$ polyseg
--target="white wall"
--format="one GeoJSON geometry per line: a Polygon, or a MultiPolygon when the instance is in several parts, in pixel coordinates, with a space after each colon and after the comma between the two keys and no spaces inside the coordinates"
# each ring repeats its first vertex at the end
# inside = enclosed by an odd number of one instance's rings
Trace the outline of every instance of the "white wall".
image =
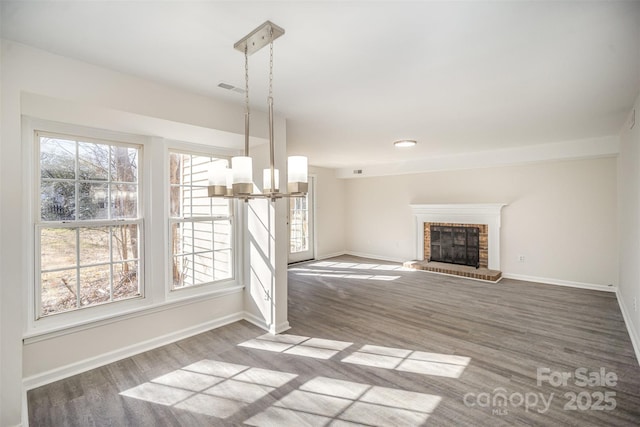
{"type": "MultiPolygon", "coordinates": [[[[3,40],[1,70],[1,148],[3,156],[0,160],[0,211],[2,238],[0,242],[2,281],[0,311],[2,317],[0,347],[1,375],[0,392],[0,425],[9,426],[21,423],[22,387],[23,376],[47,378],[55,378],[51,371],[70,372],[68,364],[90,367],[92,358],[127,355],[125,351],[131,343],[159,344],[164,338],[205,325],[215,325],[216,321],[232,320],[243,313],[244,302],[241,294],[229,295],[193,303],[187,308],[183,305],[164,307],[162,314],[154,312],[91,329],[29,342],[24,347],[22,340],[27,318],[26,290],[31,284],[28,280],[30,269],[28,236],[32,226],[25,211],[25,199],[30,191],[24,179],[22,160],[24,149],[21,136],[22,113],[39,118],[116,131],[213,145],[212,141],[225,141],[220,146],[229,147],[241,146],[244,124],[242,107],[187,92],[3,40]],[[130,336],[122,337],[122,330],[129,332],[130,336]]],[[[254,111],[251,137],[263,139],[267,135],[266,114],[254,111]]],[[[152,215],[146,220],[157,225],[162,220],[152,215]]],[[[285,129],[284,119],[277,119],[277,127],[285,129]]],[[[151,200],[162,200],[164,195],[154,194],[151,200]]],[[[286,264],[286,256],[276,261],[286,264]]],[[[286,229],[277,232],[286,234],[286,229]]]]}
{"type": "Polygon", "coordinates": [[[621,132],[620,156],[618,161],[619,177],[619,194],[620,268],[619,273],[620,279],[618,295],[620,304],[637,356],[640,362],[640,307],[634,308],[634,297],[636,301],[636,307],[640,302],[640,143],[640,98],[639,96],[634,105],[635,123],[634,128],[630,130],[632,118],[625,124],[621,132]]]}
{"type": "MultiPolygon", "coordinates": [[[[3,329],[1,325],[5,323],[5,319],[3,317],[2,303],[3,297],[3,291],[2,274],[0,272],[0,402],[5,400],[4,392],[4,387],[1,386],[3,383],[3,371],[2,366],[4,366],[3,347],[1,336],[3,335],[3,329]]],[[[2,77],[2,62],[4,58],[3,50],[4,46],[1,42],[0,45],[0,128],[3,116],[2,113],[2,85],[3,80],[2,77]]],[[[0,242],[4,241],[2,231],[2,197],[0,197],[0,242]]],[[[0,425],[9,425],[8,424],[8,418],[6,424],[5,423],[5,419],[3,415],[4,411],[4,405],[0,404],[0,425]]],[[[3,139],[2,132],[0,132],[0,162],[2,158],[2,143],[3,139]]],[[[0,194],[2,190],[2,175],[0,172],[0,194]]],[[[0,244],[0,259],[3,259],[2,252],[2,247],[0,244]]],[[[0,23],[2,18],[1,15],[1,7],[0,10],[0,23]]]]}
{"type": "Polygon", "coordinates": [[[346,181],[346,246],[350,253],[400,261],[415,259],[415,235],[414,222],[409,205],[435,203],[508,203],[502,210],[501,249],[501,271],[514,276],[598,285],[617,284],[616,158],[550,162],[530,165],[357,179],[351,179],[346,181]],[[525,255],[525,263],[518,262],[518,255],[525,255]]]}
{"type": "Polygon", "coordinates": [[[345,180],[336,178],[334,170],[320,167],[309,167],[309,173],[315,175],[315,233],[316,259],[320,259],[343,254],[346,248],[345,243],[345,200],[344,196],[345,188],[345,180]]]}

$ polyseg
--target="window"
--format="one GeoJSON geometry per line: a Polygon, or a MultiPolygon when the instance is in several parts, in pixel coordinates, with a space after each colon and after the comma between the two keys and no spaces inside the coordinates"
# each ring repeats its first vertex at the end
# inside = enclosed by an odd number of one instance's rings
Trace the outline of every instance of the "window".
{"type": "Polygon", "coordinates": [[[210,162],[215,161],[227,163],[227,159],[219,159],[208,155],[180,152],[171,150],[169,154],[170,204],[169,211],[170,241],[171,289],[175,290],[193,286],[202,285],[233,278],[233,257],[232,242],[233,218],[231,214],[231,205],[228,199],[208,197],[208,171],[210,162]]]}
{"type": "Polygon", "coordinates": [[[93,139],[36,132],[37,151],[39,160],[38,177],[38,199],[39,213],[36,223],[36,318],[141,296],[142,222],[139,203],[140,188],[139,181],[142,150],[140,146],[93,139]]]}
{"type": "Polygon", "coordinates": [[[308,212],[308,195],[301,197],[290,198],[290,253],[295,253],[307,251],[309,250],[309,232],[308,221],[309,217],[308,212]]]}

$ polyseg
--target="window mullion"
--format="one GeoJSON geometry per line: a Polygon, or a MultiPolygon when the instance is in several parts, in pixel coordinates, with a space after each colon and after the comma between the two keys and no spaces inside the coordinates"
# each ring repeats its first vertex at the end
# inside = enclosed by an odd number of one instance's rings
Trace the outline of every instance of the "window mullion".
{"type": "MultiPolygon", "coordinates": [[[[79,194],[80,190],[79,179],[79,156],[78,141],[75,141],[75,183],[74,181],[75,187],[75,198],[74,200],[75,204],[74,215],[76,221],[80,219],[79,214],[79,209],[80,205],[79,203],[80,199],[79,194]]],[[[78,260],[79,262],[79,257],[78,260]]]]}
{"type": "Polygon", "coordinates": [[[108,243],[109,249],[110,275],[110,301],[113,301],[114,293],[114,285],[113,281],[114,275],[113,250],[113,235],[112,237],[113,230],[113,226],[108,227],[109,233],[108,231],[109,241],[108,243]]]}
{"type": "Polygon", "coordinates": [[[80,229],[79,227],[75,229],[76,241],[76,307],[80,309],[80,229]]]}

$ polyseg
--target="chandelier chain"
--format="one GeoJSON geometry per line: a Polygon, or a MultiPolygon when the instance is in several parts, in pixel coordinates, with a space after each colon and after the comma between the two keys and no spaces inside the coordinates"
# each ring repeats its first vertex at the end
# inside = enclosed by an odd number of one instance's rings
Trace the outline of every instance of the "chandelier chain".
{"type": "Polygon", "coordinates": [[[245,113],[248,114],[249,112],[249,68],[248,53],[246,47],[245,50],[245,113]]]}
{"type": "Polygon", "coordinates": [[[271,30],[270,35],[270,50],[269,69],[269,98],[273,98],[273,33],[271,30]]]}

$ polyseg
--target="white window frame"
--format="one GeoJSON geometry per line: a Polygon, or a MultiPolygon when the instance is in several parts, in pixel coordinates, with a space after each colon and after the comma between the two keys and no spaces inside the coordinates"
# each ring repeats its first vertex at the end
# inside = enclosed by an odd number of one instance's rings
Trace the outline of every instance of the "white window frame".
{"type": "Polygon", "coordinates": [[[166,290],[168,299],[179,299],[191,296],[201,295],[235,285],[238,281],[239,274],[238,255],[240,248],[240,233],[238,229],[237,204],[235,200],[229,198],[229,216],[202,216],[183,218],[172,218],[170,214],[170,203],[169,196],[171,187],[169,174],[170,154],[175,153],[211,157],[231,161],[231,157],[237,153],[229,150],[209,148],[205,146],[175,141],[171,141],[167,148],[165,166],[166,177],[165,181],[167,200],[165,207],[165,212],[167,219],[166,231],[167,235],[166,262],[166,290]],[[173,275],[172,270],[173,256],[171,244],[171,228],[175,223],[193,222],[193,220],[213,221],[230,219],[232,233],[231,242],[231,277],[219,280],[173,289],[173,275]]]}
{"type": "MultiPolygon", "coordinates": [[[[104,312],[111,313],[121,311],[145,298],[145,249],[144,212],[145,173],[147,168],[145,164],[144,145],[141,141],[123,140],[112,133],[105,133],[68,126],[40,124],[28,129],[32,139],[31,143],[33,163],[32,183],[33,193],[31,215],[33,226],[31,236],[34,243],[32,253],[34,268],[32,274],[29,310],[30,326],[42,325],[75,324],[79,319],[100,316],[104,312]],[[113,226],[132,224],[138,225],[139,234],[138,245],[138,282],[139,296],[76,308],[41,317],[41,280],[40,231],[45,228],[64,228],[77,229],[86,227],[113,226]],[[41,217],[41,205],[40,190],[41,186],[40,143],[40,136],[50,137],[138,149],[138,167],[137,182],[138,190],[136,218],[121,220],[114,219],[100,220],[79,220],[43,221],[41,217]]],[[[76,262],[80,260],[80,247],[76,243],[76,262]]],[[[114,261],[110,258],[109,266],[114,261]]],[[[79,268],[77,263],[73,268],[79,268]]]]}
{"type": "Polygon", "coordinates": [[[240,153],[236,150],[171,140],[156,136],[146,136],[22,116],[22,177],[25,184],[22,201],[23,209],[26,214],[21,225],[27,240],[24,246],[24,273],[27,280],[24,287],[23,302],[27,309],[23,337],[25,343],[33,343],[55,337],[101,326],[118,321],[146,315],[243,291],[243,281],[242,258],[238,258],[243,252],[244,235],[240,227],[245,219],[237,201],[232,200],[233,229],[234,279],[211,285],[184,288],[177,292],[172,292],[167,284],[171,278],[169,274],[170,266],[167,262],[169,205],[169,180],[168,175],[169,149],[186,150],[222,158],[229,158],[240,153]],[[140,195],[138,204],[143,222],[141,231],[142,251],[140,256],[141,286],[141,297],[126,299],[113,303],[90,306],[85,309],[63,312],[36,320],[35,288],[36,258],[36,223],[40,217],[38,197],[40,162],[36,149],[35,130],[56,134],[76,135],[83,139],[95,139],[142,146],[143,154],[139,164],[138,182],[140,195]]]}

